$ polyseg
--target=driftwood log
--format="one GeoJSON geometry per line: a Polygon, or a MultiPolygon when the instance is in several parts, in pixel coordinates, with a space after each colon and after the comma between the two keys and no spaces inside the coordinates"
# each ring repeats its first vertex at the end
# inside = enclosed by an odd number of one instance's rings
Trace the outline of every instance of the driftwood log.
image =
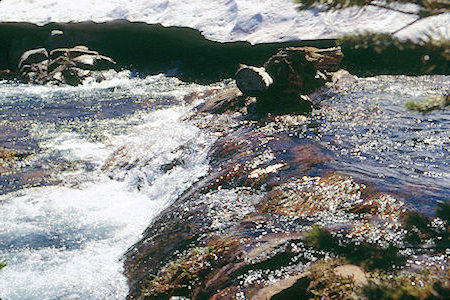
{"type": "Polygon", "coordinates": [[[320,49],[312,47],[290,47],[281,50],[276,54],[270,57],[264,64],[266,70],[274,80],[274,88],[281,92],[289,93],[290,92],[297,92],[303,94],[308,94],[320,87],[324,85],[328,78],[323,74],[327,71],[336,71],[343,57],[340,47],[324,49],[320,49]]]}
{"type": "Polygon", "coordinates": [[[325,84],[328,79],[325,74],[329,71],[336,71],[343,57],[343,53],[339,47],[324,49],[320,49],[312,47],[289,47],[280,50],[266,61],[262,67],[258,67],[241,65],[235,76],[236,82],[238,87],[245,96],[256,96],[261,110],[265,112],[309,112],[312,108],[312,103],[306,99],[310,98],[299,96],[309,94],[325,84]]]}
{"type": "Polygon", "coordinates": [[[27,82],[38,84],[44,84],[48,82],[62,83],[75,86],[79,84],[86,78],[92,75],[96,72],[113,68],[115,64],[114,60],[108,57],[101,55],[96,51],[90,50],[86,46],[81,45],[70,48],[58,48],[53,50],[48,53],[46,49],[42,48],[25,51],[21,57],[17,67],[19,76],[27,82]]]}
{"type": "Polygon", "coordinates": [[[236,82],[238,87],[244,95],[257,96],[268,89],[273,83],[273,79],[266,71],[264,67],[257,67],[249,66],[241,64],[238,70],[235,75],[236,82]]]}

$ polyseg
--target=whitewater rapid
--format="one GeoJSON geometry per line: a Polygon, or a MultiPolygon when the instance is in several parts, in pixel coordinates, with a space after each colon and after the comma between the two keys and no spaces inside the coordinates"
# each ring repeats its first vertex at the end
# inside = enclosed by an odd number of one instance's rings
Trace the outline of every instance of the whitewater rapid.
{"type": "MultiPolygon", "coordinates": [[[[27,149],[30,153],[16,165],[18,169],[0,176],[2,188],[0,195],[0,259],[5,259],[8,265],[0,271],[0,298],[5,300],[28,299],[124,299],[129,291],[121,258],[129,247],[138,241],[145,230],[159,214],[200,178],[211,173],[208,156],[216,139],[233,127],[254,126],[259,122],[222,119],[227,125],[215,133],[208,130],[208,121],[219,116],[211,115],[199,123],[204,129],[197,127],[189,117],[194,107],[215,91],[236,86],[232,80],[206,86],[184,83],[175,78],[159,75],[141,78],[126,71],[117,73],[112,70],[103,82],[88,81],[80,87],[30,85],[0,80],[0,146],[10,149],[27,149]],[[31,180],[40,177],[48,179],[44,183],[31,180]],[[12,138],[7,132],[16,132],[12,138]]],[[[448,109],[425,114],[405,110],[404,101],[417,101],[449,90],[449,77],[436,75],[419,77],[383,76],[361,79],[337,91],[331,89],[304,126],[267,124],[261,132],[262,136],[278,135],[277,131],[287,130],[289,144],[304,146],[313,142],[321,145],[330,155],[324,165],[317,167],[349,174],[384,191],[396,192],[406,204],[422,212],[430,212],[437,202],[445,200],[449,186],[448,146],[450,137],[448,109]]],[[[241,197],[239,193],[221,191],[202,199],[220,210],[222,201],[241,197]]],[[[226,226],[229,215],[218,214],[213,223],[216,227],[226,226]]],[[[281,161],[273,166],[275,171],[287,162],[281,161]]],[[[271,161],[276,157],[269,154],[262,157],[271,161]]],[[[239,205],[232,212],[246,212],[239,205]]],[[[243,200],[257,200],[250,197],[243,200]]]]}
{"type": "Polygon", "coordinates": [[[24,185],[19,190],[0,195],[0,258],[6,259],[8,266],[0,271],[0,299],[125,299],[128,289],[120,256],[133,244],[155,216],[173,201],[198,178],[206,173],[208,169],[206,153],[214,139],[182,118],[196,104],[184,105],[182,99],[187,92],[199,92],[206,88],[192,84],[184,84],[176,79],[161,75],[144,78],[131,78],[128,72],[122,72],[101,83],[92,82],[80,87],[35,86],[15,83],[0,82],[0,100],[3,116],[8,107],[16,110],[34,105],[29,114],[25,109],[7,117],[21,119],[15,123],[27,126],[30,144],[37,143],[38,149],[20,166],[30,175],[35,165],[48,171],[55,184],[48,186],[28,187],[24,185]],[[139,108],[132,112],[126,109],[115,111],[120,101],[140,102],[139,108]],[[81,103],[88,105],[93,114],[78,108],[81,103]],[[174,161],[180,162],[168,169],[163,167],[174,161]],[[152,102],[153,106],[146,110],[145,102],[152,102]],[[55,111],[59,113],[54,119],[48,115],[55,111]]]}
{"type": "MultiPolygon", "coordinates": [[[[217,0],[213,1],[195,0],[153,0],[149,1],[135,0],[114,0],[106,1],[84,0],[77,1],[65,0],[2,0],[0,4],[0,22],[28,22],[42,25],[53,22],[81,22],[85,21],[104,22],[118,20],[124,20],[154,24],[158,23],[164,26],[181,26],[197,29],[209,39],[217,41],[247,41],[254,43],[277,42],[295,40],[334,38],[341,35],[368,32],[392,33],[414,21],[418,16],[370,6],[362,8],[355,7],[338,11],[323,12],[316,9],[311,9],[298,11],[298,6],[291,0],[217,0]]],[[[418,40],[431,36],[438,39],[450,37],[450,13],[426,18],[395,34],[400,38],[418,40]]],[[[417,7],[413,5],[402,5],[398,4],[394,7],[407,11],[416,11],[417,7]]]]}

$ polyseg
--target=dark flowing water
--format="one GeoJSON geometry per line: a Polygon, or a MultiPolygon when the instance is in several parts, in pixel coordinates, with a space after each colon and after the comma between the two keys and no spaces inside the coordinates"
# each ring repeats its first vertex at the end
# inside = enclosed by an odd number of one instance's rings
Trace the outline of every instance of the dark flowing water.
{"type": "MultiPolygon", "coordinates": [[[[208,171],[208,151],[215,137],[183,119],[196,104],[186,104],[183,96],[234,83],[228,81],[214,86],[187,84],[162,75],[137,78],[124,73],[114,74],[103,83],[89,82],[80,87],[33,86],[8,82],[0,82],[0,147],[24,153],[19,160],[0,175],[0,256],[8,260],[8,267],[0,271],[0,298],[5,299],[124,299],[127,289],[120,257],[159,212],[173,201],[189,186],[208,171]]],[[[415,209],[429,212],[436,202],[447,200],[450,186],[450,114],[448,109],[424,114],[404,109],[404,102],[448,93],[450,89],[450,76],[405,77],[401,76],[380,76],[362,79],[337,91],[330,91],[308,121],[308,129],[298,132],[300,144],[306,137],[320,143],[335,158],[328,163],[330,168],[353,176],[358,181],[371,183],[382,191],[387,191],[404,200],[415,209]]]]}
{"type": "Polygon", "coordinates": [[[364,181],[368,181],[402,198],[415,209],[421,210],[430,208],[438,201],[448,200],[450,185],[450,109],[432,111],[426,114],[407,110],[404,105],[406,101],[416,101],[437,95],[447,95],[450,91],[450,81],[448,76],[427,76],[417,77],[395,76],[377,76],[379,77],[359,79],[357,83],[347,86],[324,101],[322,109],[315,112],[314,120],[317,124],[313,138],[317,138],[338,157],[333,164],[336,170],[340,170],[364,181]]]}

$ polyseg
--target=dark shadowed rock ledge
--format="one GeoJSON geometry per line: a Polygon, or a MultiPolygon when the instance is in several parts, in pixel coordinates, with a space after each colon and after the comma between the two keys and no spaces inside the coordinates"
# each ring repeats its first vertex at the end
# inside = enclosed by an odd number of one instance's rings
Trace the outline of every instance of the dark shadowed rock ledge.
{"type": "Polygon", "coordinates": [[[132,69],[145,74],[166,73],[177,76],[183,80],[202,82],[212,82],[232,77],[240,62],[252,65],[260,65],[280,47],[301,46],[329,47],[334,44],[334,40],[300,41],[254,45],[247,42],[237,42],[223,43],[210,41],[203,37],[199,31],[193,29],[180,27],[164,27],[159,24],[134,23],[122,20],[103,23],[86,22],[78,23],[51,23],[43,26],[39,26],[27,23],[0,23],[0,70],[8,69],[15,73],[21,54],[29,49],[44,48],[51,49],[63,47],[68,48],[79,45],[83,45],[113,59],[117,62],[116,68],[132,69]],[[63,32],[59,35],[52,34],[52,32],[63,32]]]}
{"type": "Polygon", "coordinates": [[[353,36],[339,40],[311,40],[251,45],[247,42],[234,42],[222,43],[209,41],[194,29],[178,27],[164,27],[158,24],[150,24],[118,20],[104,23],[85,22],[79,23],[52,23],[42,26],[25,23],[0,23],[0,80],[14,77],[20,56],[27,50],[39,48],[53,49],[63,47],[67,48],[83,45],[113,59],[117,63],[114,68],[135,70],[141,74],[151,74],[164,73],[175,76],[183,80],[204,83],[209,83],[232,77],[240,63],[256,66],[260,66],[280,48],[306,46],[325,48],[340,45],[346,55],[341,66],[357,76],[379,74],[448,74],[448,42],[444,42],[439,45],[418,44],[394,41],[384,36],[380,45],[378,35],[353,36]]]}

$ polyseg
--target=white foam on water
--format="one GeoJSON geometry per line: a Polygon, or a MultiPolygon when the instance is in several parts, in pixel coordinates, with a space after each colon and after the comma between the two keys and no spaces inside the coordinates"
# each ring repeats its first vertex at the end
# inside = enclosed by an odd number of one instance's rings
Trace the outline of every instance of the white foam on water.
{"type": "Polygon", "coordinates": [[[101,162],[105,156],[109,155],[109,152],[104,145],[87,141],[83,141],[79,134],[71,132],[63,132],[53,139],[49,141],[43,142],[40,146],[44,148],[51,148],[55,151],[59,151],[60,155],[70,159],[71,160],[79,160],[97,162],[101,162]]]}
{"type": "Polygon", "coordinates": [[[5,81],[0,90],[0,103],[7,101],[11,103],[23,101],[24,96],[40,98],[43,102],[50,103],[55,102],[60,103],[66,100],[64,96],[69,95],[70,100],[82,101],[86,98],[107,91],[113,96],[120,93],[129,97],[147,95],[158,95],[165,94],[174,96],[178,96],[188,89],[194,90],[203,88],[202,86],[190,85],[183,86],[182,82],[176,78],[167,77],[162,74],[144,77],[146,78],[133,77],[130,71],[126,70],[118,72],[113,70],[103,71],[104,80],[97,82],[95,78],[91,77],[86,78],[82,85],[76,86],[48,84],[44,85],[25,84],[5,81]]]}
{"type": "MultiPolygon", "coordinates": [[[[24,21],[41,25],[53,22],[75,22],[86,21],[103,22],[121,19],[152,24],[159,23],[165,26],[181,26],[195,28],[202,32],[207,38],[218,41],[236,41],[245,40],[253,43],[276,42],[289,40],[334,38],[339,35],[370,31],[388,33],[396,31],[417,18],[416,16],[371,6],[363,8],[354,7],[333,12],[322,12],[312,9],[297,11],[297,5],[291,0],[217,0],[213,1],[195,0],[153,0],[149,1],[135,0],[112,0],[108,1],[80,0],[75,2],[70,0],[2,0],[0,4],[0,21],[24,21]]],[[[407,31],[399,33],[400,37],[414,40],[424,38],[429,34],[449,39],[450,12],[437,17],[426,18],[409,27],[407,31]]],[[[416,9],[410,5],[396,4],[396,8],[409,11],[416,9]]]]}
{"type": "Polygon", "coordinates": [[[8,260],[8,265],[0,275],[0,294],[3,299],[107,299],[124,297],[127,291],[125,279],[121,274],[122,268],[119,262],[120,256],[144,228],[158,206],[164,204],[158,201],[150,201],[145,195],[134,192],[127,192],[125,185],[110,181],[104,181],[77,189],[54,187],[47,187],[24,191],[23,195],[15,197],[2,206],[1,212],[2,226],[1,234],[3,243],[11,243],[14,247],[1,254],[8,260]]]}
{"type": "MultiPolygon", "coordinates": [[[[198,178],[208,171],[207,152],[214,139],[201,132],[198,128],[181,118],[193,107],[178,105],[150,112],[138,111],[131,116],[95,121],[104,138],[94,142],[82,134],[47,124],[40,124],[30,131],[32,135],[42,135],[40,145],[43,150],[38,156],[56,156],[70,162],[80,161],[93,165],[94,169],[88,172],[76,171],[58,171],[59,185],[28,188],[0,196],[0,258],[6,259],[8,266],[0,271],[0,298],[5,300],[14,299],[125,299],[128,289],[120,259],[124,252],[133,244],[155,216],[173,201],[198,178]],[[178,162],[165,169],[164,166],[174,161],[178,162]]],[[[51,97],[58,97],[85,90],[94,93],[109,87],[136,95],[144,93],[179,97],[188,90],[197,90],[203,88],[196,85],[183,85],[175,79],[153,76],[143,79],[125,78],[112,78],[109,83],[89,83],[73,91],[71,87],[41,87],[25,85],[15,86],[21,91],[15,93],[40,93],[42,101],[57,101],[51,97]],[[178,84],[177,89],[171,88],[173,84],[178,84]]]]}

